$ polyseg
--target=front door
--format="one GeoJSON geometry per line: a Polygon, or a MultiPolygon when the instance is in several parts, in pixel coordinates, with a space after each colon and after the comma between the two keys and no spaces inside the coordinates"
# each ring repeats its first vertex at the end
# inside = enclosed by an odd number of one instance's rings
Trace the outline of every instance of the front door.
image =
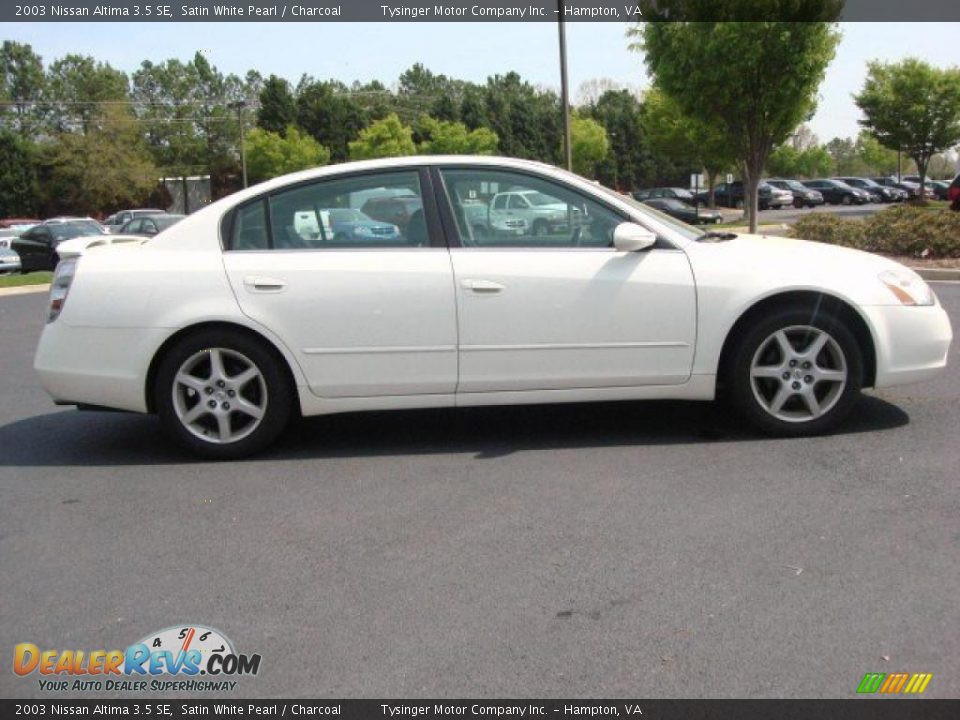
{"type": "Polygon", "coordinates": [[[637,253],[616,252],[612,246],[613,229],[625,219],[619,212],[579,191],[536,175],[483,168],[440,169],[452,209],[461,246],[450,249],[456,284],[460,340],[460,375],[458,392],[524,391],[679,384],[690,378],[696,335],[696,303],[694,281],[686,255],[677,249],[665,247],[637,253]],[[547,234],[494,227],[481,234],[471,227],[468,208],[516,192],[544,208],[550,222],[547,234]]]}

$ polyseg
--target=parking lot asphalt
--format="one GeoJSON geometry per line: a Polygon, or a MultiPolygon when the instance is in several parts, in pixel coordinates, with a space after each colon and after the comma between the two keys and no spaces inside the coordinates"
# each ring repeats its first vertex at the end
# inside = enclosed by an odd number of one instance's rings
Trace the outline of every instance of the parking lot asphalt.
{"type": "MultiPolygon", "coordinates": [[[[201,465],[168,446],[151,417],[56,409],[39,386],[31,368],[46,296],[37,294],[0,298],[0,655],[0,697],[41,696],[36,673],[23,679],[10,672],[15,643],[88,650],[123,648],[160,628],[198,622],[220,629],[242,653],[262,655],[260,675],[242,678],[230,697],[853,697],[864,672],[933,672],[926,697],[960,696],[960,367],[960,348],[955,340],[948,372],[926,384],[867,394],[841,432],[830,437],[776,440],[760,438],[713,404],[661,402],[382,413],[319,418],[298,422],[275,451],[245,462],[201,465]]],[[[960,284],[938,284],[935,290],[960,328],[960,284]]]]}

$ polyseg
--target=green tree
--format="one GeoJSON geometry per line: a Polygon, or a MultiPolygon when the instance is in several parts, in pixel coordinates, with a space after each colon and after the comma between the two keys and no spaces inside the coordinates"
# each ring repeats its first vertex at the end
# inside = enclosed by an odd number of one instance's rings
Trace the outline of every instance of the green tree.
{"type": "Polygon", "coordinates": [[[253,182],[260,182],[277,176],[327,164],[330,160],[330,151],[308,135],[290,126],[283,135],[260,128],[254,128],[245,137],[245,147],[249,179],[253,182]]]}
{"type": "Polygon", "coordinates": [[[602,125],[595,120],[575,112],[570,115],[571,151],[574,172],[589,178],[593,177],[600,162],[606,157],[610,150],[610,142],[606,131],[602,125]]]}
{"type": "MultiPolygon", "coordinates": [[[[489,78],[483,89],[484,103],[483,124],[493,130],[499,138],[500,150],[504,155],[558,163],[563,153],[557,140],[560,136],[560,103],[555,93],[548,91],[539,91],[514,72],[489,78]]],[[[463,110],[465,123],[470,127],[470,123],[463,110]]]]}
{"type": "Polygon", "coordinates": [[[663,13],[694,21],[646,22],[630,31],[641,40],[635,47],[645,52],[645,61],[655,84],[673,99],[687,115],[702,117],[719,129],[726,139],[744,170],[748,213],[751,231],[757,230],[757,189],[769,155],[815,109],[817,89],[832,58],[839,36],[832,21],[837,19],[843,3],[838,0],[808,0],[798,5],[794,0],[747,0],[731,5],[720,5],[702,0],[642,0],[641,6],[648,21],[663,13]]]}
{"type": "Polygon", "coordinates": [[[416,133],[426,138],[418,144],[418,151],[423,154],[456,154],[489,155],[496,153],[498,140],[495,133],[487,128],[468,129],[463,123],[438,120],[428,116],[423,116],[417,121],[416,133]]]}
{"type": "Polygon", "coordinates": [[[735,164],[735,156],[725,134],[714,125],[699,116],[685,113],[677,102],[660,90],[653,88],[647,93],[643,107],[642,123],[648,142],[663,156],[670,158],[684,170],[704,170],[706,175],[709,206],[714,207],[714,190],[717,176],[735,164]]]}
{"type": "Polygon", "coordinates": [[[869,131],[863,130],[858,136],[855,146],[856,155],[870,175],[891,175],[896,173],[898,166],[897,152],[881,145],[869,131]]]}
{"type": "Polygon", "coordinates": [[[63,132],[57,135],[55,140],[44,147],[41,163],[41,181],[44,191],[44,210],[50,214],[68,213],[84,215],[138,205],[153,191],[158,181],[158,174],[144,145],[140,130],[126,108],[106,108],[95,126],[91,126],[86,133],[63,132]]]}
{"type": "Polygon", "coordinates": [[[41,58],[35,53],[30,45],[7,40],[0,47],[0,102],[9,103],[0,107],[0,120],[8,124],[23,138],[33,140],[44,119],[43,106],[39,104],[45,100],[46,79],[41,58]]]}
{"type": "Polygon", "coordinates": [[[286,132],[287,128],[296,122],[297,110],[296,101],[289,83],[286,80],[272,74],[264,83],[259,95],[260,106],[257,115],[257,125],[264,130],[282,135],[286,132]]]}
{"type": "Polygon", "coordinates": [[[403,124],[394,112],[384,118],[374,122],[367,127],[360,131],[358,139],[349,143],[349,158],[355,160],[412,155],[416,153],[416,147],[412,138],[413,134],[412,128],[403,124]]]}
{"type": "Polygon", "coordinates": [[[778,147],[771,152],[767,162],[767,169],[770,175],[775,176],[793,178],[813,178],[831,175],[834,167],[833,158],[825,147],[817,146],[799,149],[795,148],[792,144],[785,144],[778,147]]]}
{"type": "Polygon", "coordinates": [[[0,175],[0,217],[21,216],[33,216],[38,210],[36,201],[37,193],[37,179],[34,154],[34,149],[30,143],[13,130],[0,127],[0,167],[4,168],[0,175]]]}
{"type": "Polygon", "coordinates": [[[321,144],[329,148],[334,162],[342,162],[349,158],[349,143],[368,123],[370,118],[377,115],[363,108],[357,98],[361,97],[368,98],[375,103],[382,97],[376,89],[363,89],[349,90],[344,84],[333,81],[323,83],[305,75],[298,85],[296,94],[297,114],[297,125],[321,144]]]}
{"type": "Polygon", "coordinates": [[[128,100],[129,82],[126,74],[90,56],[70,54],[53,62],[47,70],[47,85],[49,98],[55,103],[50,112],[50,120],[53,128],[58,132],[71,131],[89,132],[98,118],[107,106],[124,106],[128,100]]]}
{"type": "Polygon", "coordinates": [[[916,58],[909,58],[898,63],[872,62],[868,64],[868,75],[862,90],[854,99],[864,116],[862,123],[884,147],[905,152],[916,164],[922,185],[925,181],[928,165],[932,156],[947,149],[960,140],[960,68],[938,69],[916,58]]]}

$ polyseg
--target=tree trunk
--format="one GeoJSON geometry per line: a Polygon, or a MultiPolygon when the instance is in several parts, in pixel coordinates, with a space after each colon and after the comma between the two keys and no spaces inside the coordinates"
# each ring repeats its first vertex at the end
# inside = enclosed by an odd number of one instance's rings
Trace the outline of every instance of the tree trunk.
{"type": "Polygon", "coordinates": [[[714,209],[716,208],[715,192],[716,178],[717,173],[707,170],[708,196],[708,204],[709,208],[714,209]]]}
{"type": "Polygon", "coordinates": [[[763,169],[763,162],[757,163],[751,157],[751,161],[747,163],[745,175],[744,188],[745,192],[744,207],[749,224],[749,230],[751,234],[756,234],[758,225],[758,188],[763,169]]]}

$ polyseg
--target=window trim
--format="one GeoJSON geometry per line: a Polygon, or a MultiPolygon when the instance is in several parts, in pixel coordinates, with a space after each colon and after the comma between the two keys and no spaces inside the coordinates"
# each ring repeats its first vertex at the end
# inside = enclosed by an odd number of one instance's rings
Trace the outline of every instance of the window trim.
{"type": "Polygon", "coordinates": [[[420,251],[447,247],[443,225],[439,215],[435,188],[428,165],[412,165],[403,167],[370,169],[331,174],[300,181],[266,191],[238,203],[225,212],[219,223],[220,246],[222,252],[254,253],[259,252],[360,252],[387,251],[420,251]],[[420,187],[420,194],[427,227],[429,242],[426,246],[394,246],[343,248],[275,248],[270,213],[270,198],[281,193],[326,182],[333,182],[368,176],[380,176],[401,173],[416,173],[420,187]],[[231,246],[236,215],[242,209],[257,203],[263,202],[267,236],[267,248],[234,250],[231,246]]]}
{"type": "Polygon", "coordinates": [[[526,170],[509,167],[465,164],[438,165],[431,166],[430,170],[433,177],[438,204],[448,247],[452,249],[514,251],[540,251],[617,252],[613,247],[571,247],[549,246],[534,247],[518,246],[501,246],[480,247],[464,245],[453,209],[451,196],[442,173],[447,170],[460,171],[474,171],[510,174],[532,178],[541,182],[556,185],[573,194],[584,197],[620,218],[622,222],[636,222],[631,216],[600,198],[591,194],[585,194],[582,190],[557,179],[526,170]]]}

